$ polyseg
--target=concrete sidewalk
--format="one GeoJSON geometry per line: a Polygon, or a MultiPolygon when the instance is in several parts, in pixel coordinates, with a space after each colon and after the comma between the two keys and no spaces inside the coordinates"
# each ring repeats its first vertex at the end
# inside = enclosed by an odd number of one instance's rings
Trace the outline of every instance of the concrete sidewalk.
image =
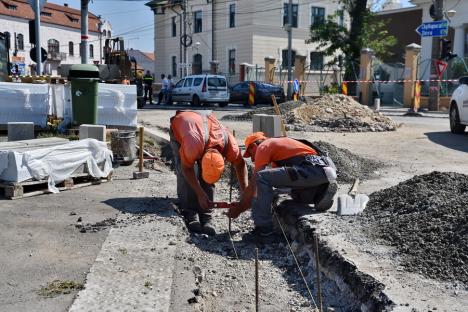
{"type": "MultiPolygon", "coordinates": [[[[380,112],[387,116],[405,116],[406,113],[408,113],[408,108],[396,107],[388,106],[384,106],[380,108],[380,112]]],[[[422,115],[419,117],[436,118],[449,118],[449,113],[448,111],[442,112],[444,111],[424,111],[419,113],[422,115]]],[[[413,117],[415,116],[410,116],[413,117]]]]}

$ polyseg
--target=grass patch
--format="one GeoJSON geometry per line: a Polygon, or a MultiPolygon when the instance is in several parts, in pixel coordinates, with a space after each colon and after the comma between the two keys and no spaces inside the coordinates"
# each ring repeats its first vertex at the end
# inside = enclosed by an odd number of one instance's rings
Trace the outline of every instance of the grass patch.
{"type": "Polygon", "coordinates": [[[43,297],[54,297],[60,295],[66,294],[70,294],[72,291],[85,289],[84,288],[84,284],[80,282],[71,281],[71,280],[62,281],[58,280],[53,280],[55,281],[50,282],[44,287],[37,291],[37,294],[43,297]]]}
{"type": "Polygon", "coordinates": [[[57,132],[51,131],[42,131],[38,133],[37,138],[48,138],[55,137],[67,139],[71,141],[78,140],[79,140],[79,136],[75,134],[62,134],[57,132]]]}
{"type": "Polygon", "coordinates": [[[119,248],[118,251],[122,253],[123,255],[127,255],[128,253],[127,249],[123,248],[119,248]]]}
{"type": "Polygon", "coordinates": [[[153,284],[151,282],[147,281],[144,283],[144,286],[149,289],[152,289],[153,284]]]}

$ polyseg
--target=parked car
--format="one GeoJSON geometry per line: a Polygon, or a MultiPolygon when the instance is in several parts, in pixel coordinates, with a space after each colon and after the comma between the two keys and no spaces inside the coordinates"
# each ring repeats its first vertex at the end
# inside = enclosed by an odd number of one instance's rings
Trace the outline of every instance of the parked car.
{"type": "Polygon", "coordinates": [[[453,93],[451,98],[450,113],[450,128],[451,132],[457,134],[461,134],[465,132],[465,129],[468,124],[468,76],[460,78],[460,85],[453,93]]]}
{"type": "Polygon", "coordinates": [[[218,103],[221,108],[229,104],[229,92],[226,79],[224,76],[216,75],[210,75],[206,74],[204,75],[190,75],[178,81],[172,89],[172,102],[190,102],[192,106],[199,106],[206,103],[218,103]]]}
{"type": "MultiPolygon", "coordinates": [[[[280,85],[275,85],[263,82],[253,81],[255,85],[255,104],[273,104],[272,102],[271,95],[275,95],[277,103],[285,102],[286,97],[285,95],[284,88],[280,85]]],[[[250,81],[244,81],[246,82],[241,82],[231,87],[230,94],[230,103],[240,103],[248,106],[249,87],[250,81]]]]}

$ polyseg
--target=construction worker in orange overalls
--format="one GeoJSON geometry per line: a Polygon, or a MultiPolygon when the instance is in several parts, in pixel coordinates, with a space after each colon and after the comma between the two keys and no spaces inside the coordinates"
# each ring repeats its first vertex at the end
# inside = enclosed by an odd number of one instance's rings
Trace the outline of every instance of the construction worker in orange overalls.
{"type": "Polygon", "coordinates": [[[324,211],[332,207],[334,196],[337,190],[336,177],[336,168],[332,160],[311,143],[304,140],[298,140],[286,137],[268,138],[260,131],[247,136],[245,140],[246,151],[243,157],[250,157],[255,165],[253,174],[250,183],[244,192],[238,205],[230,209],[227,214],[231,218],[235,218],[252,206],[252,216],[255,226],[254,231],[243,238],[245,242],[270,243],[279,240],[273,231],[272,210],[272,202],[275,196],[274,188],[285,188],[290,189],[293,200],[303,203],[313,204],[316,211],[324,211]]]}
{"type": "Polygon", "coordinates": [[[230,132],[219,122],[211,111],[202,111],[198,112],[188,111],[178,111],[175,116],[171,118],[170,127],[170,140],[175,162],[175,169],[177,176],[177,192],[181,210],[188,228],[191,232],[215,235],[216,232],[211,222],[211,210],[215,188],[214,184],[220,179],[225,167],[225,159],[233,165],[238,179],[241,192],[247,187],[248,179],[247,168],[236,140],[230,132]]]}

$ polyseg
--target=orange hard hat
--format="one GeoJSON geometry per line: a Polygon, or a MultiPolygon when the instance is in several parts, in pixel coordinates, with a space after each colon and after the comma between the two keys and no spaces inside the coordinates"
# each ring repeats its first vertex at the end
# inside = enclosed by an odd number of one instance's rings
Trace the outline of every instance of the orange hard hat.
{"type": "Polygon", "coordinates": [[[224,170],[224,159],[222,155],[218,151],[214,149],[210,149],[206,151],[202,158],[201,164],[202,170],[202,177],[205,182],[209,184],[213,184],[217,182],[220,178],[224,170]]]}
{"type": "Polygon", "coordinates": [[[267,139],[267,138],[263,132],[256,132],[247,136],[245,140],[245,146],[246,150],[243,156],[244,157],[246,158],[251,157],[250,152],[249,154],[248,149],[251,144],[257,142],[255,141],[263,140],[267,139]]]}

